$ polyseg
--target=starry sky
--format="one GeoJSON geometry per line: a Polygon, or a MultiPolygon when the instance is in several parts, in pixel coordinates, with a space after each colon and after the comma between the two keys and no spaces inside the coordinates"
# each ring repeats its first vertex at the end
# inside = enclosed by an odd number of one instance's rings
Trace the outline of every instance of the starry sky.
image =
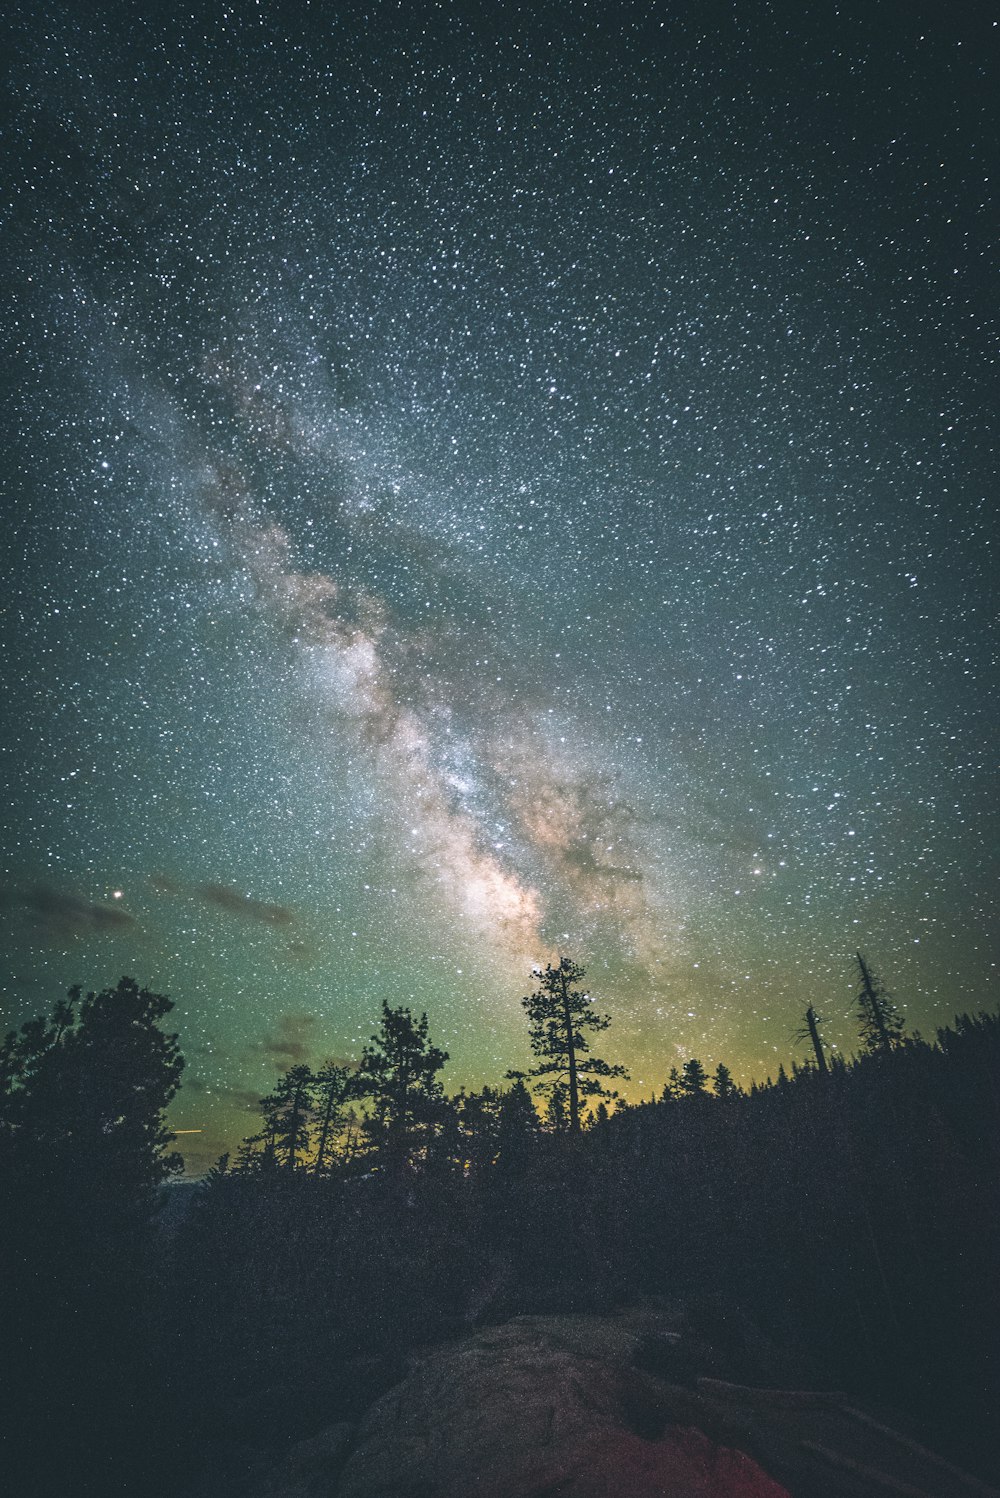
{"type": "Polygon", "coordinates": [[[852,1051],[853,951],[860,946],[919,1030],[997,1002],[996,543],[998,24],[987,5],[956,18],[926,3],[405,4],[193,4],[177,7],[27,6],[10,21],[4,172],[4,672],[0,1002],[8,1025],[48,1007],[70,982],[101,988],[125,972],[172,996],[188,1070],[173,1116],[195,1170],[251,1128],[251,1103],[294,1061],[357,1056],[384,1000],[429,1012],[432,1039],[451,1051],[446,1086],[493,1084],[528,1057],[522,1010],[532,963],[571,954],[613,1022],[600,1049],[632,1068],[631,1097],[649,1096],[688,1055],[758,1080],[805,1052],[794,1036],[812,1002],[831,1043],[852,1051]]]}

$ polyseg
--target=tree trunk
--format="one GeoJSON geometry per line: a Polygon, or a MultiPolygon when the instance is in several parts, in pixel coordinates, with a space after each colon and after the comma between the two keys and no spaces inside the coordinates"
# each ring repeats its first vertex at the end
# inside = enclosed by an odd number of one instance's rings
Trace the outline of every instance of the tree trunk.
{"type": "Polygon", "coordinates": [[[827,1075],[829,1070],[823,1050],[822,1043],[819,1033],[816,1014],[814,1008],[810,1005],[806,1012],[806,1022],[810,1038],[814,1048],[818,1069],[823,1075],[827,1075]]]}
{"type": "Polygon", "coordinates": [[[327,1104],[323,1118],[314,1171],[316,1175],[322,1174],[327,1142],[334,1105],[331,1091],[327,1099],[327,1104]]]}
{"type": "Polygon", "coordinates": [[[565,973],[560,972],[560,978],[566,1033],[569,1075],[570,1133],[580,1133],[579,1103],[577,1069],[575,1049],[575,1038],[570,1007],[565,973]]]}
{"type": "Polygon", "coordinates": [[[862,977],[864,995],[872,1016],[879,1038],[879,1042],[882,1048],[888,1051],[892,1049],[892,1039],[886,1027],[882,1009],[872,979],[870,971],[860,951],[856,953],[862,977]]]}

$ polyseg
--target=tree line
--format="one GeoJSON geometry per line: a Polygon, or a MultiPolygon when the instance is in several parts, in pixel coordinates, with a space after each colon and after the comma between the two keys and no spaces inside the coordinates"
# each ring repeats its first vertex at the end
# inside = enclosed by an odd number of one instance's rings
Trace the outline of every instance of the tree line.
{"type": "MultiPolygon", "coordinates": [[[[294,1064],[260,1102],[261,1129],[245,1138],[231,1167],[238,1172],[307,1169],[318,1175],[366,1162],[394,1165],[424,1161],[435,1149],[478,1160],[499,1140],[509,1119],[519,1119],[528,1130],[575,1135],[609,1121],[609,1102],[622,1106],[618,1091],[607,1083],[630,1077],[627,1069],[592,1053],[592,1038],[610,1028],[611,1016],[597,1012],[591,994],[580,986],[586,971],[569,957],[560,957],[556,964],[534,969],[538,987],[522,999],[535,1065],[527,1070],[509,1070],[504,1079],[515,1084],[507,1091],[489,1086],[447,1099],[439,1076],[450,1056],[429,1041],[427,1013],[416,1020],[409,1009],[382,1002],[381,1023],[357,1063],[327,1062],[316,1072],[305,1063],[294,1064]],[[528,1089],[544,1104],[539,1118],[528,1089]]],[[[856,953],[860,985],[855,1007],[863,1052],[889,1052],[906,1036],[903,1017],[862,954],[856,953]]],[[[698,1057],[672,1068],[660,1095],[660,1101],[712,1096],[724,1102],[740,1092],[729,1068],[720,1062],[711,1077],[698,1057]]],[[[821,1018],[810,1005],[799,1038],[810,1040],[818,1073],[827,1076],[831,1068],[820,1032],[821,1018]]],[[[228,1154],[221,1168],[231,1168],[228,1154]]]]}

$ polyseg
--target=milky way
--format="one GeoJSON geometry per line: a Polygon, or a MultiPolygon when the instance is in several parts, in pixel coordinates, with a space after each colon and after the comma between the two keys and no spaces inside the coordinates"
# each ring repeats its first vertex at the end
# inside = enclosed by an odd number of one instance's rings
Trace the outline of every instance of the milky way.
{"type": "Polygon", "coordinates": [[[828,1041],[851,1050],[852,953],[863,948],[918,1029],[996,1002],[995,663],[997,26],[908,5],[760,8],[676,4],[663,7],[420,7],[189,8],[174,21],[92,6],[15,19],[7,161],[6,472],[3,915],[8,941],[0,991],[10,1023],[47,1006],[71,981],[99,987],[126,972],[172,994],[188,1067],[176,1123],[206,1130],[197,1164],[249,1126],[248,1104],[291,1059],[357,1054],[384,998],[427,1010],[455,1086],[495,1080],[525,1057],[521,998],[533,963],[567,951],[615,1020],[605,1048],[646,1096],[689,1054],[758,1078],[801,1053],[793,1037],[810,1002],[825,1015],[828,1041]]]}

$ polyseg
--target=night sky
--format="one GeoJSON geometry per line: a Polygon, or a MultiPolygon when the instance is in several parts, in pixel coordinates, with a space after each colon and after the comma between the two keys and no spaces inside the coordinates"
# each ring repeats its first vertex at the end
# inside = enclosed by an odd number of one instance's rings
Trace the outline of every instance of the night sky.
{"type": "Polygon", "coordinates": [[[357,1056],[385,1000],[428,1012],[432,1039],[452,1052],[445,1085],[479,1086],[528,1059],[523,1011],[532,963],[572,955],[613,1024],[599,1050],[632,1068],[631,1097],[648,1096],[690,1055],[758,1080],[806,1054],[794,1035],[810,1002],[826,1017],[826,1039],[855,1050],[853,950],[862,948],[909,1019],[929,1037],[958,1010],[996,1006],[997,848],[995,563],[1000,25],[985,4],[955,20],[941,4],[398,5],[367,4],[26,8],[4,43],[12,80],[4,136],[4,420],[2,1001],[8,1025],[49,1007],[70,982],[101,988],[127,973],[172,996],[188,1069],[173,1115],[194,1170],[253,1127],[248,1105],[293,1061],[357,1056]]]}

